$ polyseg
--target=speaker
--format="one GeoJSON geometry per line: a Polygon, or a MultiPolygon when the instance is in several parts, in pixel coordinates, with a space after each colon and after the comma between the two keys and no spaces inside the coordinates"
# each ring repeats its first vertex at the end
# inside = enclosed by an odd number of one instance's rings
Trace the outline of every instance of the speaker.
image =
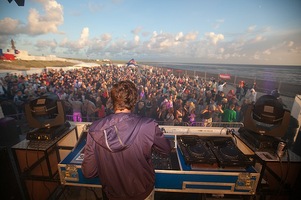
{"type": "Polygon", "coordinates": [[[0,182],[1,188],[0,186],[1,199],[23,199],[22,196],[22,192],[20,184],[18,181],[15,168],[14,168],[9,148],[1,146],[0,149],[0,167],[1,175],[0,182]]]}
{"type": "Polygon", "coordinates": [[[20,128],[17,123],[17,121],[13,118],[9,117],[5,117],[0,119],[0,131],[1,129],[0,138],[0,146],[7,146],[9,147],[19,142],[19,135],[23,134],[22,133],[20,128]]]}

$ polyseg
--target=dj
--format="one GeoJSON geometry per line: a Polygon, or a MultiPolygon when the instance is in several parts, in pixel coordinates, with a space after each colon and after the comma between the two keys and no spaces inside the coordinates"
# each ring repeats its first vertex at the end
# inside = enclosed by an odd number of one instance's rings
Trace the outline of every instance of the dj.
{"type": "Polygon", "coordinates": [[[133,200],[154,199],[154,192],[155,174],[152,163],[151,156],[152,148],[167,154],[170,152],[171,148],[169,141],[165,138],[157,123],[152,119],[139,116],[131,113],[137,101],[138,96],[137,89],[132,81],[121,81],[113,86],[111,93],[111,97],[113,104],[114,113],[101,120],[93,122],[89,130],[87,141],[84,151],[85,155],[82,165],[82,171],[85,177],[90,178],[99,176],[103,190],[103,198],[113,200],[133,200]]]}

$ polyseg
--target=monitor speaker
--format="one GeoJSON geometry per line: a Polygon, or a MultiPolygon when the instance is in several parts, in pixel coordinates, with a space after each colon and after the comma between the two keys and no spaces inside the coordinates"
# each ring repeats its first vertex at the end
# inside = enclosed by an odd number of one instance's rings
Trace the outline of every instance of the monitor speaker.
{"type": "Polygon", "coordinates": [[[20,141],[19,136],[20,135],[22,134],[21,130],[17,123],[17,121],[13,118],[9,117],[5,117],[0,119],[0,141],[0,146],[9,146],[9,147],[19,142],[20,141]]]}
{"type": "Polygon", "coordinates": [[[12,157],[10,152],[10,148],[2,146],[0,148],[0,169],[2,176],[1,174],[0,182],[1,188],[0,186],[1,199],[23,199],[22,196],[22,191],[20,186],[20,182],[18,182],[18,181],[16,173],[15,167],[13,167],[12,157]]]}

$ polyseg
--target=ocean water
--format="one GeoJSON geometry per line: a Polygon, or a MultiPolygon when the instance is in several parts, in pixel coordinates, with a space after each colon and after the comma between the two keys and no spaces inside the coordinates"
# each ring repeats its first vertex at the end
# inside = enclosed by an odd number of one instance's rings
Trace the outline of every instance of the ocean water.
{"type": "Polygon", "coordinates": [[[179,63],[157,62],[150,62],[148,63],[143,63],[143,64],[157,67],[177,69],[204,72],[215,74],[230,74],[232,78],[236,76],[239,77],[247,77],[251,79],[262,80],[266,80],[284,83],[288,83],[301,86],[301,66],[287,66],[257,65],[253,65],[231,64],[208,64],[186,63],[179,63]]]}

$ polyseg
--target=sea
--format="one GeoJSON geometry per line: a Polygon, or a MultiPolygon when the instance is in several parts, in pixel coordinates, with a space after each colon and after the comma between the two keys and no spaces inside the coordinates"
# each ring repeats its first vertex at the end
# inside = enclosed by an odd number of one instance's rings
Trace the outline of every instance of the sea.
{"type": "Polygon", "coordinates": [[[210,64],[188,63],[182,63],[160,62],[148,62],[143,64],[156,67],[168,68],[172,69],[187,70],[199,72],[205,72],[211,74],[228,74],[232,77],[246,77],[250,79],[259,80],[265,80],[284,83],[287,83],[298,86],[301,86],[301,66],[295,66],[273,65],[256,65],[234,64],[210,64]]]}

